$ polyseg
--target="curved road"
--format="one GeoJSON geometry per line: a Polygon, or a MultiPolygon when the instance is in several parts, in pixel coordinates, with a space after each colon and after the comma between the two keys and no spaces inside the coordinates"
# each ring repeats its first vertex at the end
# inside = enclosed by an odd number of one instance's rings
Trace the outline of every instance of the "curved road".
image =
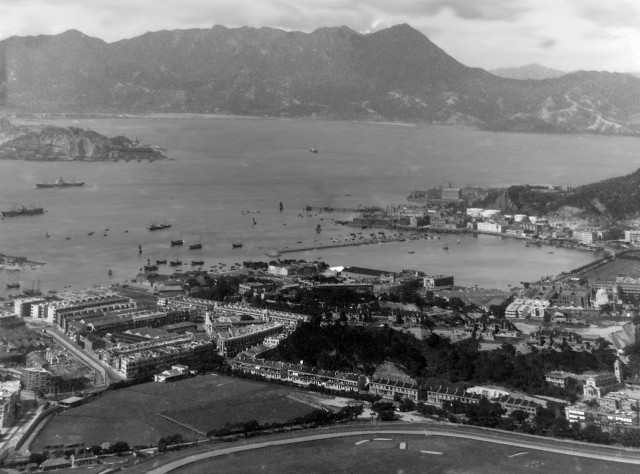
{"type": "Polygon", "coordinates": [[[386,434],[424,436],[431,435],[469,439],[529,449],[536,449],[561,454],[631,464],[640,465],[640,451],[629,450],[598,445],[560,440],[470,427],[448,426],[432,426],[412,429],[406,425],[394,428],[382,426],[377,429],[365,429],[309,435],[293,438],[268,441],[217,449],[203,453],[188,455],[148,471],[153,474],[165,474],[189,464],[216,457],[244,451],[334,438],[354,436],[364,436],[386,434]]]}

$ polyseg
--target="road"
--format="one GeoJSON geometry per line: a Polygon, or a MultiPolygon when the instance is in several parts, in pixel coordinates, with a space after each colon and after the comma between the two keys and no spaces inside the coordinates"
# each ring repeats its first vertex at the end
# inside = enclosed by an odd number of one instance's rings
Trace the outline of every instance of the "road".
{"type": "Polygon", "coordinates": [[[192,463],[224,455],[257,449],[351,436],[378,436],[382,434],[395,435],[429,436],[431,435],[460,438],[493,443],[528,449],[536,449],[554,453],[601,460],[640,465],[640,451],[540,437],[465,426],[425,424],[403,424],[383,425],[376,429],[363,429],[363,426],[343,428],[329,428],[327,432],[310,435],[306,434],[291,438],[259,442],[216,449],[206,452],[191,454],[185,453],[184,457],[169,462],[164,465],[145,471],[154,474],[165,474],[192,463]]]}
{"type": "Polygon", "coordinates": [[[122,380],[123,377],[110,367],[104,365],[96,358],[79,348],[64,336],[56,331],[49,328],[42,330],[48,335],[52,336],[54,340],[68,350],[81,361],[94,370],[97,378],[101,378],[103,380],[96,380],[96,385],[103,385],[122,380]]]}

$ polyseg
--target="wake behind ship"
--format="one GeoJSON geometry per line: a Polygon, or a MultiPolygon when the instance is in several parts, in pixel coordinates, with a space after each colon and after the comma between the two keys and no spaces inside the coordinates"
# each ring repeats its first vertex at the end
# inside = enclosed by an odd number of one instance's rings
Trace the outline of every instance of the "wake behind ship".
{"type": "Polygon", "coordinates": [[[11,217],[25,216],[40,215],[44,213],[44,209],[41,207],[27,207],[23,205],[14,205],[10,210],[6,211],[0,211],[0,215],[2,218],[11,217]]]}
{"type": "Polygon", "coordinates": [[[69,181],[61,177],[56,180],[46,183],[37,183],[36,186],[38,188],[52,188],[73,187],[77,187],[84,186],[85,182],[69,181]]]}

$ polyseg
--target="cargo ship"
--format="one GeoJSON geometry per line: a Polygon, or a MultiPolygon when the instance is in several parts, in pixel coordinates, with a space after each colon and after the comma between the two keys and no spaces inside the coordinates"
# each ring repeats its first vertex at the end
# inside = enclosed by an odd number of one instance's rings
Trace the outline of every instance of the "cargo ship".
{"type": "Polygon", "coordinates": [[[74,187],[79,187],[84,186],[84,182],[71,181],[67,181],[62,177],[57,178],[59,179],[46,183],[37,183],[36,186],[38,188],[53,188],[74,187]]]}
{"type": "Polygon", "coordinates": [[[27,216],[40,215],[44,213],[44,209],[41,207],[27,207],[23,205],[14,205],[10,210],[6,211],[0,211],[0,217],[4,218],[9,217],[27,216]]]}

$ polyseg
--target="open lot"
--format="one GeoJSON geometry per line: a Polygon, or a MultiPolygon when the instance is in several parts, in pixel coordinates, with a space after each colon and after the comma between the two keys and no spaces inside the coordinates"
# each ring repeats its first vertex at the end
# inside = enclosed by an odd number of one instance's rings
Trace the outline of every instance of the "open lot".
{"type": "Polygon", "coordinates": [[[287,397],[298,390],[279,385],[208,374],[169,384],[148,383],[108,392],[84,405],[58,414],[46,425],[32,445],[31,451],[41,451],[47,444],[63,444],[69,439],[79,437],[89,446],[106,442],[126,441],[131,445],[155,445],[161,437],[180,433],[187,440],[201,437],[193,430],[206,431],[223,427],[227,423],[236,423],[252,420],[263,422],[286,421],[311,411],[312,406],[287,397]],[[164,418],[162,414],[188,426],[182,426],[164,418]]]}
{"type": "Polygon", "coordinates": [[[481,474],[508,473],[529,473],[606,472],[610,474],[619,474],[634,472],[635,466],[565,455],[475,441],[434,436],[387,435],[383,432],[378,436],[351,437],[272,447],[233,454],[185,467],[174,472],[182,474],[202,474],[221,471],[226,474],[299,472],[325,474],[361,472],[372,473],[456,473],[481,474]],[[406,443],[405,449],[401,449],[401,443],[406,443]]]}

